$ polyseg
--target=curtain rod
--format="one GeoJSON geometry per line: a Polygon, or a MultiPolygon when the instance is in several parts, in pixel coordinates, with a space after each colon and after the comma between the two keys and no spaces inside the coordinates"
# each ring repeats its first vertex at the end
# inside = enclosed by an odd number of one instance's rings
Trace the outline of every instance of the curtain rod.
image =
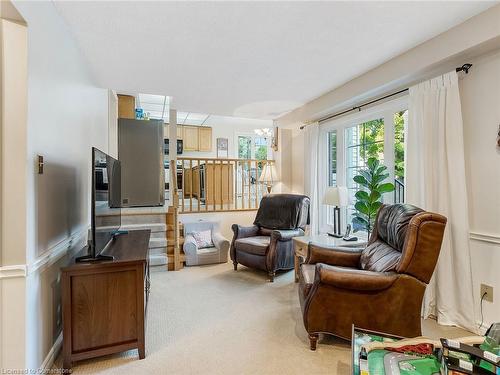
{"type": "MultiPolygon", "coordinates": [[[[378,102],[403,93],[409,91],[409,87],[398,91],[367,102],[353,107],[321,118],[316,121],[304,124],[300,128],[300,130],[304,129],[307,126],[311,124],[316,122],[321,123],[343,115],[353,111],[361,112],[362,108],[378,102]]],[[[461,66],[456,68],[456,72],[464,71],[467,75],[472,66],[469,62],[461,66]]]]}

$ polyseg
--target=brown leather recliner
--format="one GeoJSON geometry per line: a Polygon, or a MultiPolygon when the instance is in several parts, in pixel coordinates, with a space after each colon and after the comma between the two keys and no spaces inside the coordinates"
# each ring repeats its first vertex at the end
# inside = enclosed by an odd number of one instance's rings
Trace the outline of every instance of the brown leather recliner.
{"type": "Polygon", "coordinates": [[[315,350],[319,332],[331,334],[347,339],[351,337],[352,324],[360,328],[389,333],[406,337],[413,337],[421,335],[421,306],[425,289],[432,276],[439,254],[447,220],[444,216],[424,211],[414,206],[402,204],[382,206],[377,215],[375,226],[366,248],[355,250],[351,248],[325,249],[310,243],[308,256],[299,273],[299,295],[305,328],[309,334],[311,350],[315,350]]]}
{"type": "Polygon", "coordinates": [[[291,194],[273,194],[262,197],[253,227],[243,227],[234,223],[232,227],[234,234],[230,250],[230,255],[236,271],[238,263],[250,267],[267,271],[271,282],[273,281],[277,270],[288,270],[294,268],[294,254],[292,238],[298,236],[303,236],[305,228],[309,220],[309,208],[310,202],[308,196],[291,194]]]}

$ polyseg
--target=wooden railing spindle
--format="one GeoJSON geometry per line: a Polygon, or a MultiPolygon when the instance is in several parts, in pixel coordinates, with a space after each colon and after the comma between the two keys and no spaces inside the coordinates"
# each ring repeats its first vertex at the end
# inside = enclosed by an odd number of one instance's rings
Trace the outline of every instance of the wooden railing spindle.
{"type": "Polygon", "coordinates": [[[192,203],[193,185],[193,172],[192,163],[192,159],[191,159],[189,164],[190,166],[189,172],[190,178],[190,210],[192,213],[192,203]]]}

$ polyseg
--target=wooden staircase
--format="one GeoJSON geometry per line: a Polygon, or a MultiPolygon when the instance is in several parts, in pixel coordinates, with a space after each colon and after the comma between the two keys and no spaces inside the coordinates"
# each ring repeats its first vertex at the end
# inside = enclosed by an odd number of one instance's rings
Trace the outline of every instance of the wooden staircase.
{"type": "Polygon", "coordinates": [[[122,224],[121,229],[127,230],[150,229],[151,235],[149,245],[149,250],[150,266],[166,265],[169,270],[179,270],[184,267],[185,257],[182,248],[185,239],[182,237],[183,227],[179,221],[176,211],[174,207],[139,208],[126,208],[122,209],[122,224]]]}

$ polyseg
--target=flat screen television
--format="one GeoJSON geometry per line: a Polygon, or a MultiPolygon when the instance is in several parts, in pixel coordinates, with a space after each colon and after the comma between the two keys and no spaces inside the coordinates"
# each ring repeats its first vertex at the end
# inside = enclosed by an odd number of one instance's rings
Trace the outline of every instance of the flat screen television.
{"type": "Polygon", "coordinates": [[[112,256],[101,254],[108,245],[119,232],[121,224],[121,171],[120,162],[94,147],[92,147],[92,154],[91,224],[91,232],[89,240],[89,254],[75,259],[79,262],[88,261],[113,260],[112,256]]]}

